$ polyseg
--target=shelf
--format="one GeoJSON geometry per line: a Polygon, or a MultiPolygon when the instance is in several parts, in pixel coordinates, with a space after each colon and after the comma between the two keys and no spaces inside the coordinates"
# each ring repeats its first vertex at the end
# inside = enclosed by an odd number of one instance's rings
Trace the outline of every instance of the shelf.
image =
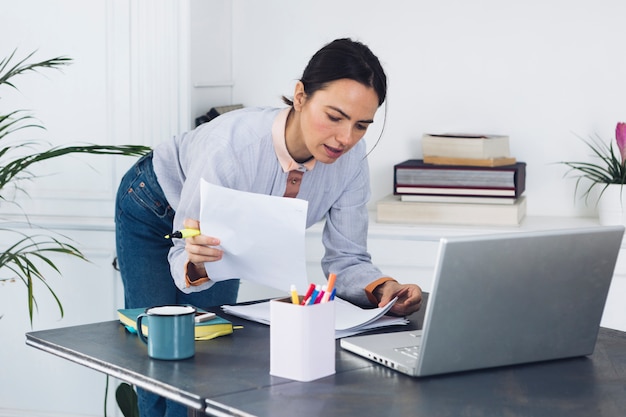
{"type": "MultiPolygon", "coordinates": [[[[597,218],[540,216],[527,216],[519,227],[505,226],[488,226],[429,224],[415,224],[381,223],[376,221],[376,211],[370,211],[369,238],[393,238],[401,240],[413,240],[438,241],[441,237],[480,234],[503,233],[538,230],[590,227],[599,225],[597,218]]],[[[313,235],[322,234],[324,220],[308,229],[307,234],[313,235]]]]}

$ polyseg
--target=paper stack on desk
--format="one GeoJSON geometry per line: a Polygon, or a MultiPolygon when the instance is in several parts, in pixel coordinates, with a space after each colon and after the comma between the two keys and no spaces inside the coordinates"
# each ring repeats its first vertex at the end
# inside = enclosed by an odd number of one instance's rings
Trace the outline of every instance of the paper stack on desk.
{"type": "MultiPolygon", "coordinates": [[[[409,323],[408,319],[401,317],[384,316],[398,299],[394,299],[383,308],[364,309],[354,305],[336,296],[335,301],[335,336],[337,339],[364,332],[368,330],[395,325],[405,325],[409,323]]],[[[224,312],[232,315],[264,324],[270,325],[270,301],[243,305],[224,305],[221,307],[224,312]]]]}

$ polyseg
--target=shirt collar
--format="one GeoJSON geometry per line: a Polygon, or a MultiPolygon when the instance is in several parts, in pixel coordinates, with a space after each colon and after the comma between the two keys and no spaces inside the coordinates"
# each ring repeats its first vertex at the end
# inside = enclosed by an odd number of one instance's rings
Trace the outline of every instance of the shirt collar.
{"type": "Polygon", "coordinates": [[[289,107],[280,111],[273,122],[272,131],[272,136],[274,148],[279,162],[284,172],[287,172],[295,170],[302,171],[309,171],[313,169],[316,161],[313,159],[304,163],[299,163],[294,160],[289,153],[286,146],[285,130],[287,120],[291,107],[289,107]]]}

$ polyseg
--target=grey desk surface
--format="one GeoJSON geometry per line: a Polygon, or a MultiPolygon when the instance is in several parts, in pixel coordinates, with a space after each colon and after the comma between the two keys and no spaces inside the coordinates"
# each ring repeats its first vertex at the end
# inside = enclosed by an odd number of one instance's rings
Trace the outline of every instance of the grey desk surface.
{"type": "MultiPolygon", "coordinates": [[[[344,351],[337,345],[336,374],[313,382],[301,383],[269,375],[269,327],[219,313],[244,327],[232,335],[196,343],[196,356],[187,360],[170,362],[148,359],[145,345],[116,321],[26,333],[27,344],[176,400],[195,410],[205,410],[209,415],[224,416],[337,416],[548,416],[625,416],[626,410],[626,333],[607,329],[601,329],[595,351],[592,356],[586,357],[424,378],[411,378],[344,351]]],[[[411,327],[421,328],[423,311],[411,316],[411,327]]]]}

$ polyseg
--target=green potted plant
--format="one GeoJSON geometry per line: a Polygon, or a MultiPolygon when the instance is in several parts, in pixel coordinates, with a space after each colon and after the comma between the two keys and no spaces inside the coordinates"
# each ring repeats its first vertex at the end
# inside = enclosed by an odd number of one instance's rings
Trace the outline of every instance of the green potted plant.
{"type": "Polygon", "coordinates": [[[599,160],[595,162],[560,162],[570,168],[567,173],[577,177],[575,191],[576,195],[584,180],[588,183],[587,188],[582,192],[587,202],[593,189],[600,188],[597,202],[600,224],[626,224],[626,213],[623,201],[626,196],[623,189],[626,182],[626,123],[618,122],[615,131],[615,138],[616,148],[611,141],[608,145],[596,136],[584,141],[592,151],[592,156],[599,160]]]}
{"type": "MultiPolygon", "coordinates": [[[[0,252],[0,281],[21,282],[26,288],[28,308],[31,325],[37,305],[34,290],[34,283],[40,281],[54,298],[62,318],[63,314],[63,306],[47,279],[40,265],[45,265],[58,273],[61,273],[50,256],[58,253],[86,260],[81,251],[66,238],[29,222],[26,212],[18,230],[15,220],[0,219],[0,241],[2,245],[0,252]]],[[[33,181],[37,177],[28,169],[41,162],[69,154],[83,153],[101,155],[115,155],[140,156],[150,151],[149,147],[134,145],[111,146],[90,144],[67,146],[51,146],[36,140],[12,140],[14,132],[29,129],[44,128],[28,111],[22,109],[0,110],[0,204],[19,204],[14,200],[15,192],[24,191],[20,185],[25,181],[33,181]]],[[[0,92],[5,88],[17,89],[14,80],[17,76],[46,69],[58,69],[71,63],[71,58],[61,56],[36,62],[29,62],[33,56],[34,51],[22,59],[15,59],[16,50],[10,56],[0,60],[0,92]]]]}

